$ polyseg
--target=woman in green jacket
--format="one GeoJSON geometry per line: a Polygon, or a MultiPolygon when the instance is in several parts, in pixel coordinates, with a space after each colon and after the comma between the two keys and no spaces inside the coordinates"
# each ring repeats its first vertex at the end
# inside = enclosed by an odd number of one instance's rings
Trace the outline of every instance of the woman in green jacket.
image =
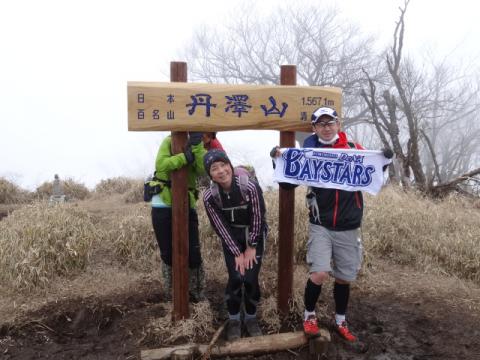
{"type": "Polygon", "coordinates": [[[158,151],[155,164],[156,171],[154,180],[160,184],[160,192],[152,197],[151,203],[152,209],[152,221],[157,242],[159,246],[162,263],[162,272],[165,289],[169,294],[172,284],[172,213],[171,172],[187,165],[187,178],[189,205],[190,205],[189,214],[189,293],[192,301],[198,301],[203,298],[204,274],[200,250],[197,213],[195,209],[198,196],[198,192],[196,188],[196,178],[205,174],[203,162],[203,158],[206,152],[202,142],[202,133],[190,132],[185,152],[172,155],[171,150],[171,136],[167,136],[162,142],[158,151]]]}

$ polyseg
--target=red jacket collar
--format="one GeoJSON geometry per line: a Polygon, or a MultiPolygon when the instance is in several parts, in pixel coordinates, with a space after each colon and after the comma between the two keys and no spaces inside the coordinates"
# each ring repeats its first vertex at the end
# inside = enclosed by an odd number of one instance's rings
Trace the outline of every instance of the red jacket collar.
{"type": "Polygon", "coordinates": [[[338,135],[339,136],[338,140],[334,143],[332,147],[335,148],[343,148],[348,147],[348,142],[346,134],[343,132],[339,132],[338,135]]]}

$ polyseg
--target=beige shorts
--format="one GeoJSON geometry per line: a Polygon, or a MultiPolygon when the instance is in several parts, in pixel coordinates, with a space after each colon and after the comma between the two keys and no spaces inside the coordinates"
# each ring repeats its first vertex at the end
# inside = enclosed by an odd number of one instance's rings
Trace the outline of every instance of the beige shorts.
{"type": "Polygon", "coordinates": [[[307,245],[307,262],[310,267],[310,273],[317,272],[329,272],[336,278],[350,282],[356,280],[357,274],[361,267],[363,252],[359,229],[340,231],[333,231],[321,226],[310,223],[309,239],[307,245]]]}

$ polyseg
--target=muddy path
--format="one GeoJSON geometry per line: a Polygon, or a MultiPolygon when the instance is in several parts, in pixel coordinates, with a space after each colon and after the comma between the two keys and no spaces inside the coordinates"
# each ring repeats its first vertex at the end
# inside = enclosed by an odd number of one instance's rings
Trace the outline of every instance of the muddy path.
{"type": "MultiPolygon", "coordinates": [[[[130,291],[107,296],[70,299],[48,304],[37,310],[23,315],[12,323],[0,325],[0,359],[140,359],[140,349],[162,347],[161,340],[149,337],[144,325],[152,318],[165,316],[165,299],[160,290],[160,283],[149,279],[130,291]]],[[[456,308],[454,312],[448,303],[438,298],[398,296],[392,291],[383,293],[367,294],[353,294],[350,307],[350,321],[360,337],[369,344],[369,350],[363,354],[357,354],[346,347],[334,333],[326,359],[418,360],[425,359],[480,359],[480,331],[478,326],[480,315],[456,308]]],[[[261,356],[265,359],[280,359],[309,358],[308,349],[297,349],[293,351],[261,356]]],[[[221,297],[218,293],[218,284],[212,284],[208,290],[212,308],[220,318],[223,306],[221,297]]],[[[292,327],[300,329],[300,318],[292,327]]],[[[328,319],[321,319],[322,325],[328,326],[328,319]]],[[[324,296],[327,303],[331,300],[324,296]]],[[[200,342],[209,342],[200,338],[200,342]]]]}

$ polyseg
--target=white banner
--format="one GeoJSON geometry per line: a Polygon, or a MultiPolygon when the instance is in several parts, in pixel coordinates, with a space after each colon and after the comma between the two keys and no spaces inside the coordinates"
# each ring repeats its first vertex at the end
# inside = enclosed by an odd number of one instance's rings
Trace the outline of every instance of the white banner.
{"type": "Polygon", "coordinates": [[[290,148],[281,150],[282,155],[275,159],[276,166],[274,174],[274,181],[317,187],[339,189],[349,191],[365,191],[375,195],[379,192],[384,182],[383,166],[391,163],[391,159],[385,158],[382,151],[374,150],[340,149],[326,148],[290,148]]]}

